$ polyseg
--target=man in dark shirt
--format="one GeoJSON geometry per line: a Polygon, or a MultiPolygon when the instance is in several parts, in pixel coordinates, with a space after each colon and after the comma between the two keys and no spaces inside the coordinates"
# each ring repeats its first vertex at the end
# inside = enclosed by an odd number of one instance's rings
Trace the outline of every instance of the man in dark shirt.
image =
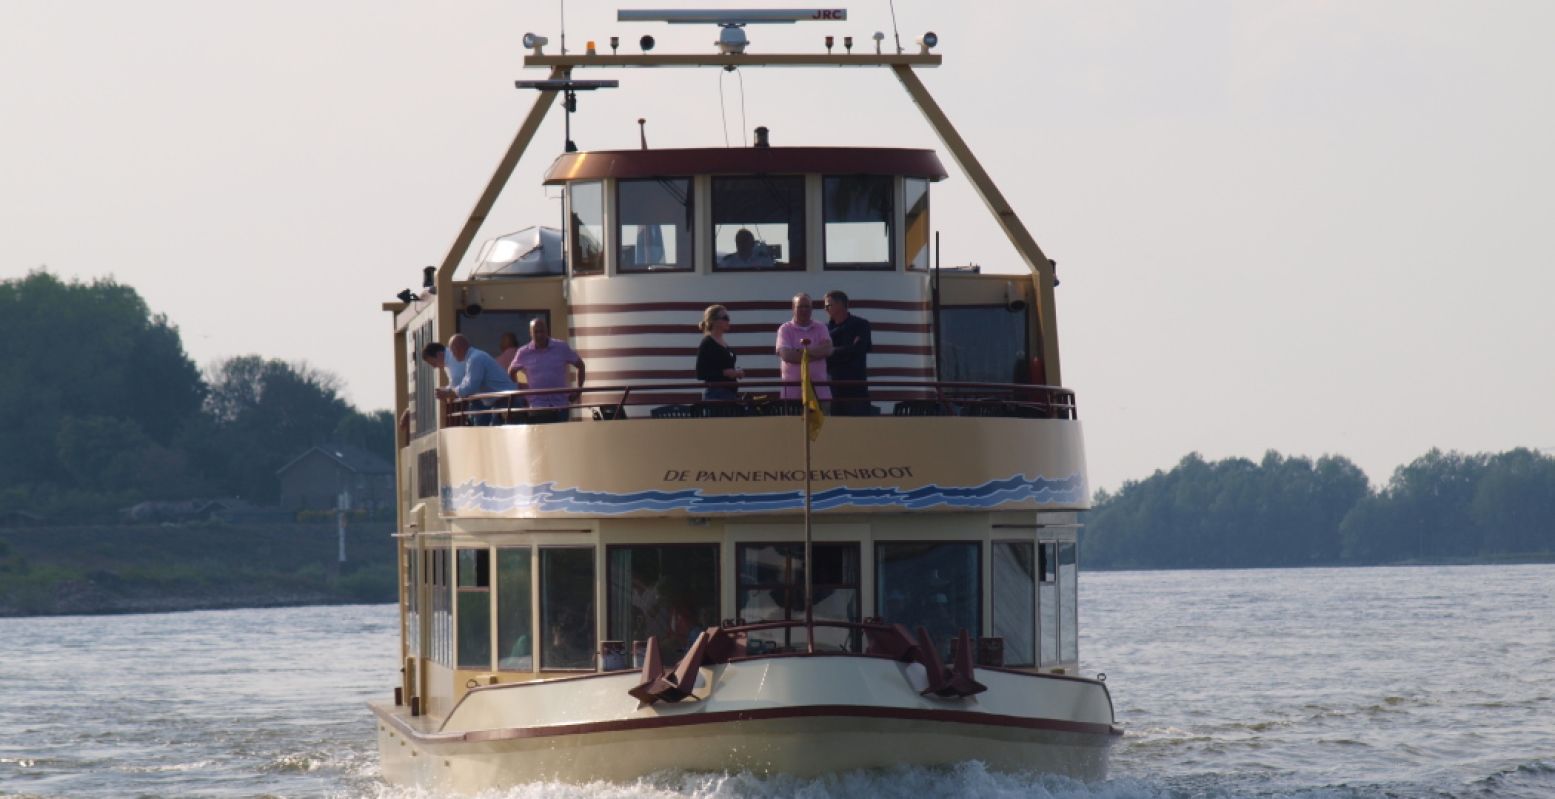
{"type": "MultiPolygon", "coordinates": [[[[850,313],[848,297],[843,291],[833,290],[824,295],[824,306],[829,318],[827,327],[833,341],[833,354],[826,359],[828,372],[832,381],[862,381],[867,379],[867,354],[872,346],[870,322],[850,313]]],[[[868,386],[833,385],[832,415],[867,415],[870,411],[868,386]]]]}

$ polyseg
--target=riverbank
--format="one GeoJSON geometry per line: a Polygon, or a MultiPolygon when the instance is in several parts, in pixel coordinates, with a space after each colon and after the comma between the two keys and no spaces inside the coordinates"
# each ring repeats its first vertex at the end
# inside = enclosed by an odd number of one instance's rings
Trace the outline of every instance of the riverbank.
{"type": "Polygon", "coordinates": [[[347,531],[347,563],[339,564],[337,530],[332,524],[194,525],[131,525],[0,529],[0,616],[107,614],[396,601],[397,592],[391,524],[381,522],[354,526],[347,531]]]}

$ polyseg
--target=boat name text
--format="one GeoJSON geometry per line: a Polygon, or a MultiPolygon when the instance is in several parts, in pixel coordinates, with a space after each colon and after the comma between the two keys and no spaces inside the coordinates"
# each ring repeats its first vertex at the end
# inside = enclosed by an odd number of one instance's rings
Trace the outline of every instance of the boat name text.
{"type": "MultiPolygon", "coordinates": [[[[792,483],[804,480],[804,470],[787,470],[722,471],[704,470],[667,470],[663,477],[663,482],[688,482],[707,483],[730,482],[773,482],[792,483]]],[[[911,466],[844,469],[810,469],[810,479],[817,481],[871,480],[895,478],[900,479],[913,477],[911,466]]]]}

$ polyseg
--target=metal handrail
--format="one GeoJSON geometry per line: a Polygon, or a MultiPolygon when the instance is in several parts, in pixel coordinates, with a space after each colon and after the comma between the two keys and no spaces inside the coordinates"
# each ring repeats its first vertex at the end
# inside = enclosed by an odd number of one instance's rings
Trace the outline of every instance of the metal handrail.
{"type": "MultiPolygon", "coordinates": [[[[614,418],[623,418],[627,406],[661,406],[687,403],[666,401],[656,393],[701,391],[710,386],[742,389],[745,395],[735,400],[693,400],[695,407],[759,410],[777,402],[795,402],[781,399],[778,389],[799,387],[798,381],[754,380],[722,383],[689,382],[681,383],[627,384],[516,390],[478,394],[446,401],[444,426],[461,426],[483,416],[500,416],[507,421],[516,421],[533,414],[566,412],[569,417],[573,409],[610,409],[614,418]],[[563,395],[569,400],[563,405],[536,407],[529,405],[530,398],[563,395]],[[607,401],[585,402],[586,395],[612,395],[607,401]]],[[[976,408],[994,411],[983,415],[1033,416],[1038,414],[1055,419],[1078,420],[1074,391],[1062,387],[1033,384],[952,381],[866,380],[815,381],[814,385],[847,388],[886,389],[884,396],[837,398],[862,402],[932,402],[946,416],[958,415],[957,410],[976,408]]]]}

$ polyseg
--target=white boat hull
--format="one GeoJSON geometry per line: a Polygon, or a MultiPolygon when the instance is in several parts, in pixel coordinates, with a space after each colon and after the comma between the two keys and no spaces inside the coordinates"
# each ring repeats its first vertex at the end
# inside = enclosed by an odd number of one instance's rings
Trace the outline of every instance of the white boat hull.
{"type": "Polygon", "coordinates": [[[490,687],[471,692],[438,729],[410,717],[403,708],[376,706],[384,776],[390,782],[465,793],[538,781],[628,781],[652,773],[673,770],[779,773],[800,776],[903,765],[934,766],[977,760],[996,770],[1057,773],[1085,780],[1104,778],[1110,744],[1118,735],[1105,687],[1095,681],[983,669],[976,675],[990,690],[965,700],[921,697],[915,667],[882,658],[832,656],[757,659],[704,668],[695,701],[642,705],[625,694],[639,675],[626,673],[490,687]]]}

